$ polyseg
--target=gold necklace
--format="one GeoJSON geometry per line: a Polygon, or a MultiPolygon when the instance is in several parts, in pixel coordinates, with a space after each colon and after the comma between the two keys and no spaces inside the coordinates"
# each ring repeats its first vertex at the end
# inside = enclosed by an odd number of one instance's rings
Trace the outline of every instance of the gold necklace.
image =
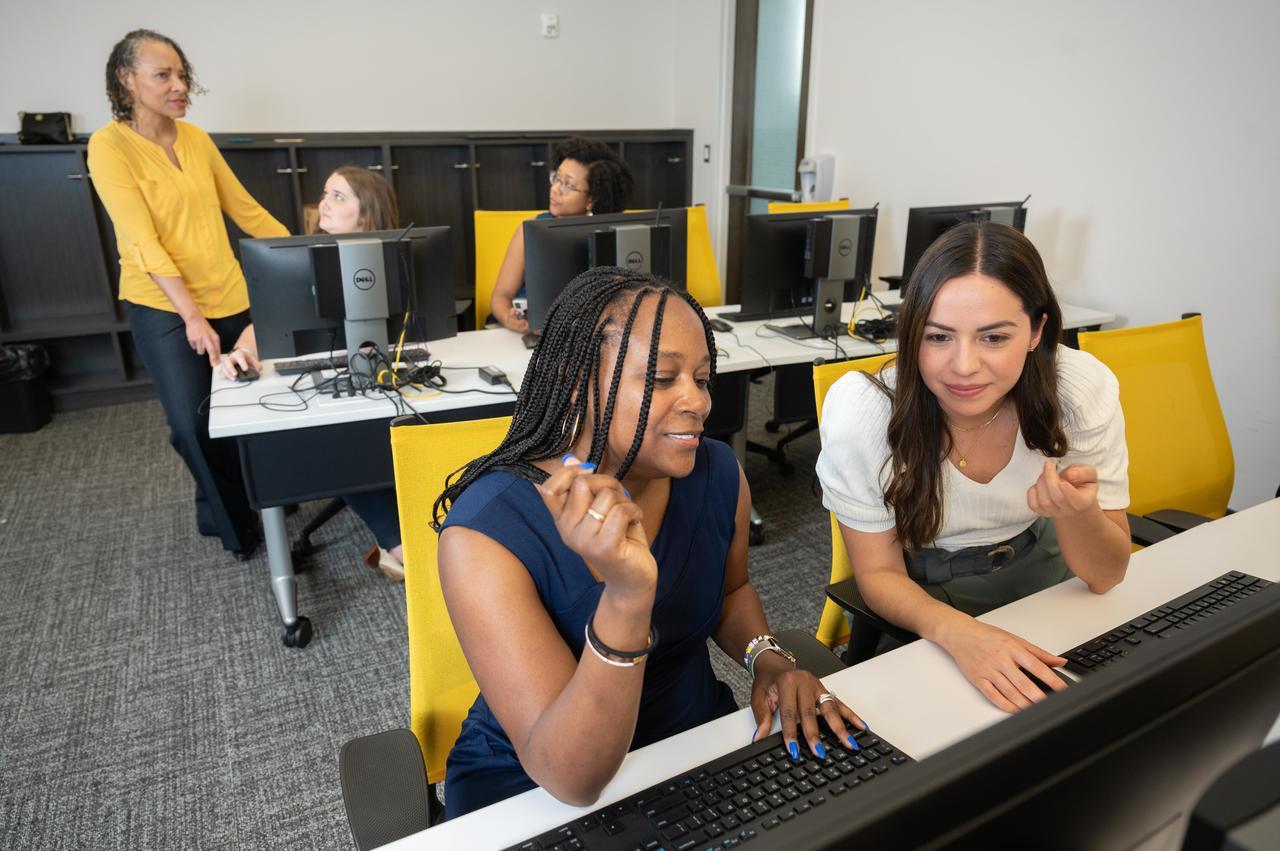
{"type": "MultiPolygon", "coordinates": [[[[996,420],[1001,414],[1005,408],[1003,401],[996,413],[984,423],[979,426],[973,427],[963,427],[948,422],[948,428],[968,432],[974,431],[982,432],[996,420]]],[[[957,467],[962,470],[968,465],[965,456],[969,452],[962,452],[953,432],[952,438],[954,446],[956,450],[958,458],[957,467]]],[[[976,439],[969,449],[976,448],[978,441],[976,439]]]]}

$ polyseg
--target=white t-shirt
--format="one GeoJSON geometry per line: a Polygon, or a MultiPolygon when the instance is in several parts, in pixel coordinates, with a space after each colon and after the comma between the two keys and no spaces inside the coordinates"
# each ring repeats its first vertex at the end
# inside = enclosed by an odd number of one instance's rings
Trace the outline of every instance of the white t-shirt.
{"type": "MultiPolygon", "coordinates": [[[[892,400],[863,373],[851,372],[833,384],[825,399],[820,430],[822,447],[816,469],[823,488],[823,503],[846,527],[863,532],[881,532],[894,528],[894,519],[882,496],[889,481],[887,430],[892,400]]],[[[1105,510],[1127,509],[1129,502],[1127,468],[1128,460],[1118,383],[1113,373],[1092,355],[1060,345],[1057,354],[1058,387],[1062,425],[1068,441],[1068,453],[1054,462],[1059,471],[1072,464],[1090,464],[1098,470],[1098,505],[1105,510]]],[[[944,460],[942,527],[933,546],[948,550],[995,543],[1014,537],[1038,519],[1027,505],[1027,491],[1040,476],[1046,456],[1027,447],[1019,429],[1010,463],[985,485],[965,477],[953,464],[944,460]]],[[[883,375],[892,388],[897,372],[891,367],[883,375]]]]}

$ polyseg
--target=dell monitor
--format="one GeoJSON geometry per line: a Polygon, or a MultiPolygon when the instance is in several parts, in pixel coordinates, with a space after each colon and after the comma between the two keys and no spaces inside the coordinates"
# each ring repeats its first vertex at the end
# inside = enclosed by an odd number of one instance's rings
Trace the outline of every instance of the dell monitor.
{"type": "Polygon", "coordinates": [[[448,226],[404,230],[241,240],[241,252],[259,353],[262,358],[276,358],[374,345],[387,352],[388,342],[398,340],[403,329],[407,341],[422,342],[455,336],[457,329],[452,280],[451,235],[448,226]]]}
{"type": "Polygon", "coordinates": [[[1168,629],[1169,637],[1141,644],[1116,664],[1090,672],[1082,681],[952,746],[876,780],[858,795],[856,808],[827,804],[815,817],[799,820],[785,838],[789,851],[822,848],[1109,848],[1170,847],[1168,839],[1180,836],[1197,801],[1215,779],[1262,744],[1280,712],[1280,582],[1183,631],[1168,629]]]}
{"type": "Polygon", "coordinates": [[[524,222],[525,281],[530,329],[541,329],[552,304],[569,282],[581,272],[599,266],[617,266],[651,274],[669,280],[680,290],[686,290],[687,212],[682,206],[668,210],[576,217],[534,219],[524,222]]]}
{"type": "Polygon", "coordinates": [[[991,221],[1013,227],[1020,232],[1024,231],[1027,209],[1025,205],[1030,196],[1022,201],[968,204],[913,208],[909,209],[902,276],[887,276],[881,279],[890,283],[891,287],[902,286],[909,282],[915,267],[926,249],[945,232],[957,224],[976,221],[991,221]]]}
{"type": "MultiPolygon", "coordinates": [[[[751,215],[747,217],[740,313],[720,315],[731,322],[808,315],[813,317],[813,326],[795,326],[794,336],[821,336],[839,321],[840,304],[854,299],[869,283],[877,220],[877,208],[869,209],[751,215]]],[[[786,334],[789,326],[777,327],[786,334]]]]}

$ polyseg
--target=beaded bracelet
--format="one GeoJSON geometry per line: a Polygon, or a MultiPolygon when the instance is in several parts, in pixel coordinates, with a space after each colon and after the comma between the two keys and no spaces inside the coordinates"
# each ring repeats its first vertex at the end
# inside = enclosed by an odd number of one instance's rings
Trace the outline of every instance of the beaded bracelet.
{"type": "Polygon", "coordinates": [[[593,626],[594,614],[587,622],[584,630],[587,645],[600,660],[612,666],[619,667],[635,667],[651,653],[658,641],[658,634],[655,627],[651,625],[648,646],[639,651],[631,652],[619,651],[609,647],[602,642],[595,633],[593,626]]]}

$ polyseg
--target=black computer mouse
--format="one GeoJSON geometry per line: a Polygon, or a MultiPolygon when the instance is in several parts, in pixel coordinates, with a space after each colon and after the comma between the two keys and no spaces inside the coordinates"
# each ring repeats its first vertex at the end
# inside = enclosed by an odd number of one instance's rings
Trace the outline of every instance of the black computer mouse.
{"type": "Polygon", "coordinates": [[[251,366],[242,368],[236,363],[236,376],[235,380],[240,383],[248,383],[259,379],[260,375],[257,369],[251,366]]]}
{"type": "Polygon", "coordinates": [[[733,326],[729,323],[723,320],[716,318],[709,318],[708,323],[712,329],[718,332],[730,332],[733,330],[733,326]]]}

